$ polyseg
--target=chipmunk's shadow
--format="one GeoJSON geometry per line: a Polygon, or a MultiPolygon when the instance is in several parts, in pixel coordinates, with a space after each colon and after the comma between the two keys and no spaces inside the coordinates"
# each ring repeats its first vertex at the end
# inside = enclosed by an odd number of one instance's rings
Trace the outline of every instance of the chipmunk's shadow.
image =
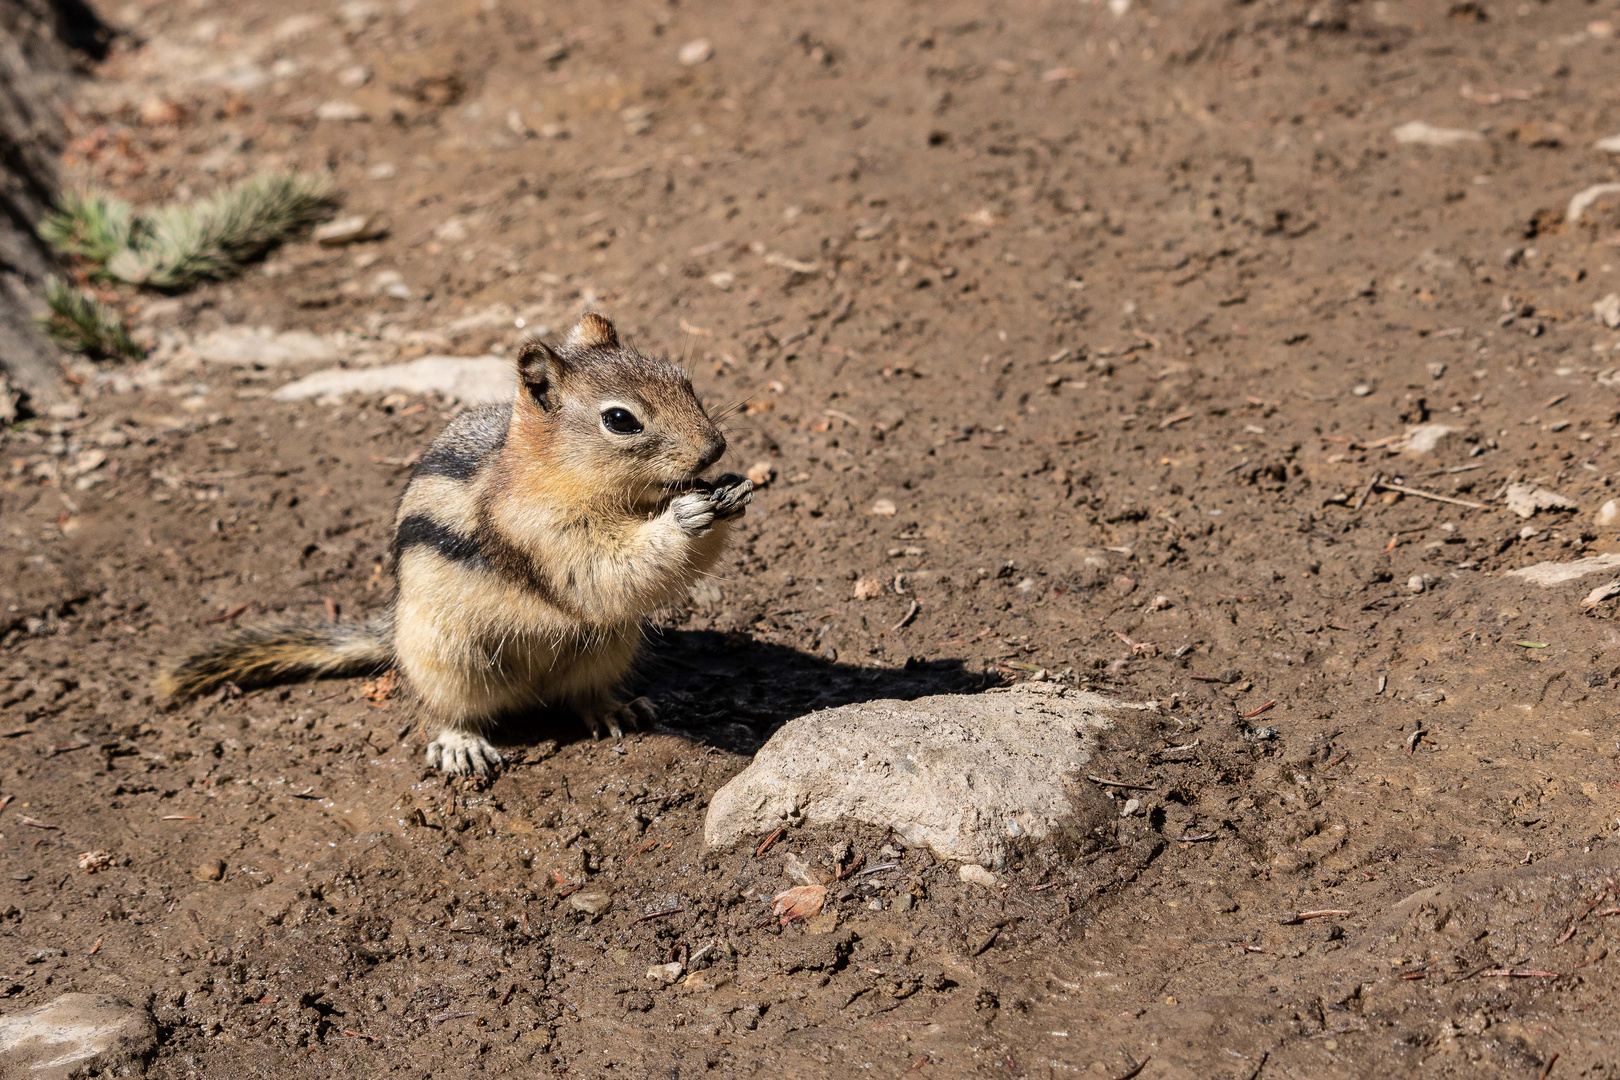
{"type": "Polygon", "coordinates": [[[751,753],[786,721],[813,711],[853,703],[884,699],[908,700],[932,694],[970,692],[988,686],[986,675],[968,671],[961,660],[908,661],[904,667],[864,667],[753,639],[747,635],[705,631],[665,630],[650,637],[634,690],[652,698],[660,708],[659,727],[735,752],[751,753]]]}

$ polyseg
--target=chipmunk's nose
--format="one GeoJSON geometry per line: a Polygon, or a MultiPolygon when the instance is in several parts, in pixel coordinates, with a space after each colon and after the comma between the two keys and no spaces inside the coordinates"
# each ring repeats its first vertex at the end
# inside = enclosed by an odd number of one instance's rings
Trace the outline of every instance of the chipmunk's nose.
{"type": "Polygon", "coordinates": [[[699,461],[696,471],[700,473],[706,470],[721,458],[725,451],[727,445],[724,437],[716,433],[707,444],[699,461]]]}

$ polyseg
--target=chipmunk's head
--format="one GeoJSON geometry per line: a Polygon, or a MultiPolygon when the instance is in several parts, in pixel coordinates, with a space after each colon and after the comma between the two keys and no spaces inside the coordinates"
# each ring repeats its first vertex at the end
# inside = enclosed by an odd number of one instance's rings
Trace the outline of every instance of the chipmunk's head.
{"type": "Polygon", "coordinates": [[[698,399],[685,372],[668,361],[647,357],[620,342],[612,323],[596,313],[586,313],[560,346],[529,339],[520,347],[517,360],[519,385],[513,428],[533,431],[560,466],[586,472],[602,490],[623,493],[637,503],[656,501],[695,482],[726,451],[725,439],[698,399]]]}

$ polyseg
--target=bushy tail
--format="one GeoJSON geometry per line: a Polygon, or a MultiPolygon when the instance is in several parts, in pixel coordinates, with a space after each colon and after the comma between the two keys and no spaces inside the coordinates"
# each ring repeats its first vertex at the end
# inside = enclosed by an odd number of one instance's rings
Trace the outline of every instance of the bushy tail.
{"type": "Polygon", "coordinates": [[[166,697],[178,699],[193,697],[228,683],[247,688],[303,679],[366,674],[386,669],[394,661],[389,620],[382,619],[364,623],[281,623],[240,629],[174,665],[158,677],[155,688],[166,697]]]}

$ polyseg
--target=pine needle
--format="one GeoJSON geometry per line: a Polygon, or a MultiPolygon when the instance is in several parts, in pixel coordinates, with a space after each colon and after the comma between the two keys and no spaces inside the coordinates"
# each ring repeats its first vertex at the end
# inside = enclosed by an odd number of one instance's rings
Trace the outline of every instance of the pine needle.
{"type": "Polygon", "coordinates": [[[40,235],[61,254],[81,257],[96,264],[98,275],[165,291],[179,291],[203,281],[231,277],[248,262],[327,215],[332,205],[331,181],[327,176],[271,171],[255,175],[202,199],[169,205],[138,215],[127,202],[94,192],[65,195],[40,228],[40,235]]]}
{"type": "Polygon", "coordinates": [[[45,279],[45,297],[52,314],[36,317],[38,321],[58,345],[67,350],[100,358],[144,359],[145,353],[130,337],[119,315],[92,295],[73,287],[55,276],[45,279]]]}
{"type": "Polygon", "coordinates": [[[82,257],[99,265],[104,264],[129,245],[134,217],[133,207],[126,201],[93,192],[63,193],[58,202],[58,211],[45,218],[39,227],[40,236],[59,253],[82,257]]]}
{"type": "Polygon", "coordinates": [[[132,243],[106,261],[107,272],[123,281],[167,291],[183,289],[205,280],[225,278],[284,239],[320,219],[330,209],[331,186],[328,177],[276,172],[256,175],[213,195],[188,204],[171,204],[137,220],[132,243]]]}

